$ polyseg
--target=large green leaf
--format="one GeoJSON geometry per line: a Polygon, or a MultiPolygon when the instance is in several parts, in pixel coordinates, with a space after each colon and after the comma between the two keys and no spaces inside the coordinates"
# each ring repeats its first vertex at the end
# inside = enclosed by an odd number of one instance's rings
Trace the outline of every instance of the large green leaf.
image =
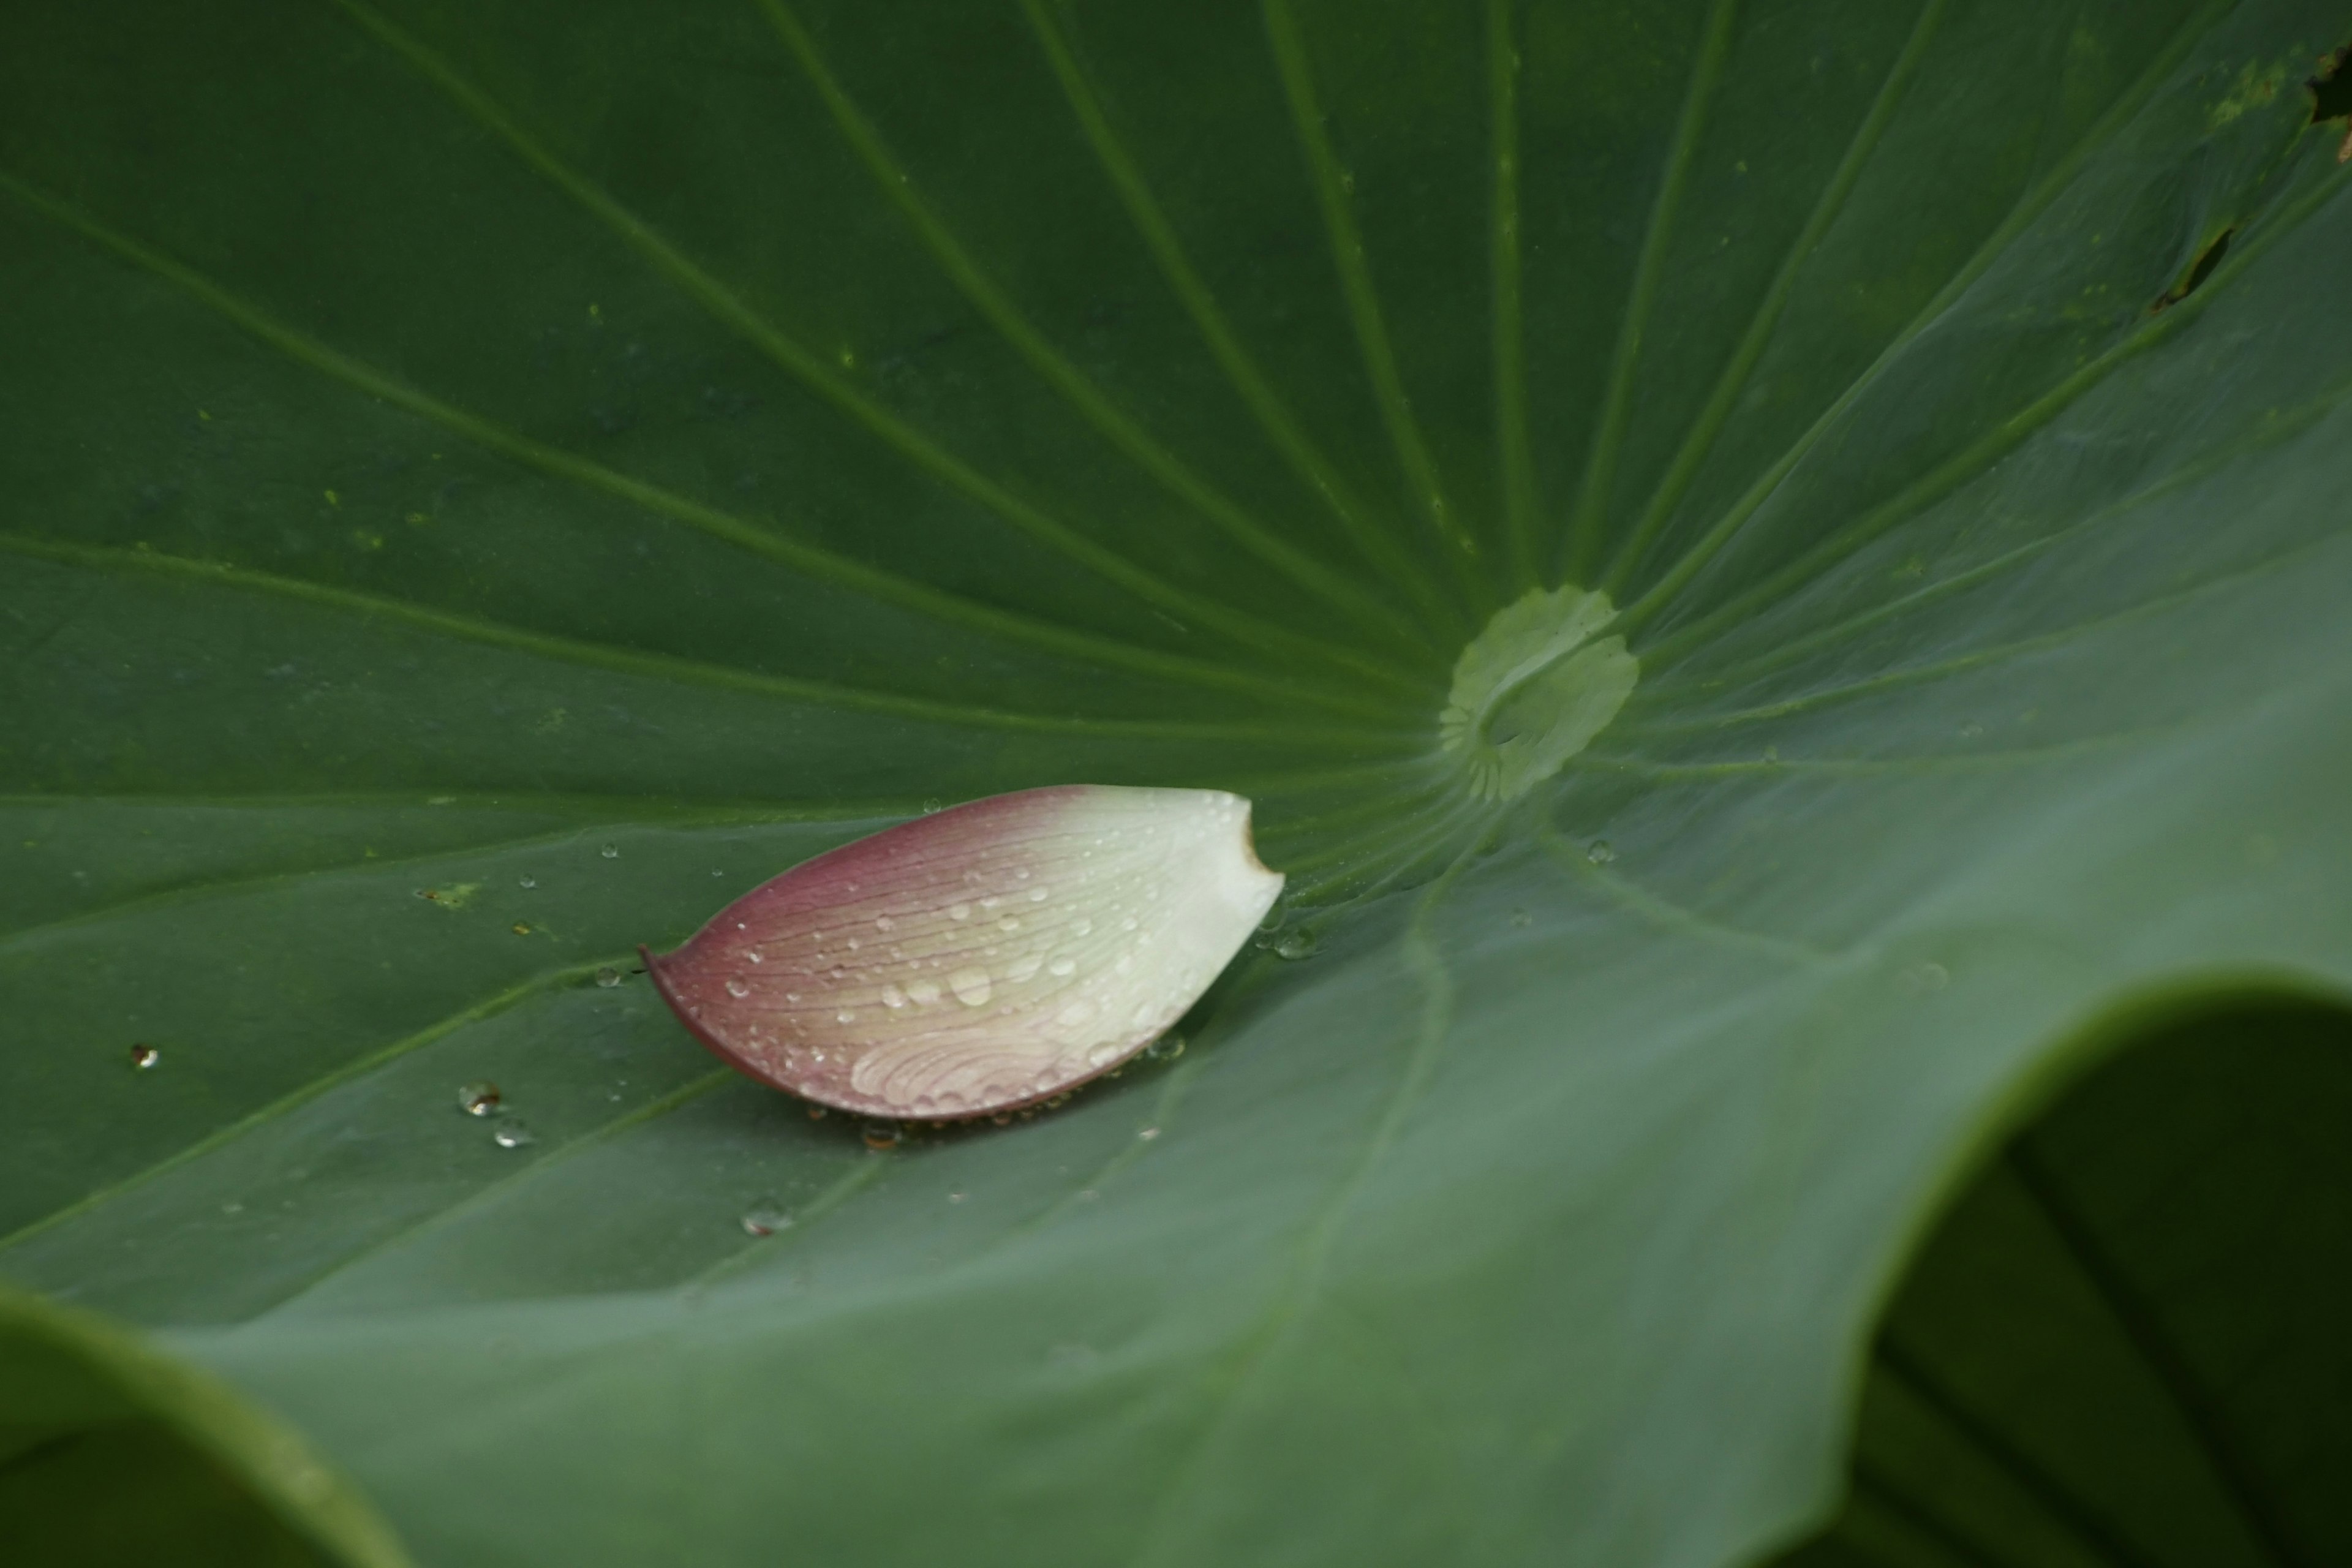
{"type": "MultiPolygon", "coordinates": [[[[1827,1511],[1873,1310],[1943,1192],[2118,1016],[2227,984],[2342,994],[2352,974],[2347,757],[2352,201],[2304,80],[2347,22],[2325,4],[1982,0],[1337,5],[291,4],[14,7],[0,70],[1,787],[1,1275],[137,1326],[307,1435],[425,1563],[1730,1563],[1827,1511]],[[937,800],[1068,781],[1213,784],[1251,794],[1290,921],[1187,1022],[1188,1047],[1037,1119],[866,1149],[854,1130],[712,1068],[627,965],[763,877],[937,800]],[[1507,805],[1478,801],[1438,739],[1455,658],[1502,605],[1564,580],[1609,592],[1642,673],[1625,709],[1562,773],[1507,805]],[[502,1149],[457,1093],[487,1078],[537,1138],[502,1149]],[[797,1223],[761,1239],[739,1217],[772,1199],[797,1223]]],[[[365,1562],[380,1539],[341,1481],[289,1490],[222,1425],[149,1413],[318,1551],[365,1562]]],[[[75,1318],[94,1388],[131,1387],[108,1334],[75,1318]]],[[[32,1532],[88,1504],[64,1485],[16,1488],[32,1532]]],[[[0,1397],[16,1464],[59,1452],[0,1397]]],[[[5,1331],[12,1370],[64,1342],[5,1331]]]]}

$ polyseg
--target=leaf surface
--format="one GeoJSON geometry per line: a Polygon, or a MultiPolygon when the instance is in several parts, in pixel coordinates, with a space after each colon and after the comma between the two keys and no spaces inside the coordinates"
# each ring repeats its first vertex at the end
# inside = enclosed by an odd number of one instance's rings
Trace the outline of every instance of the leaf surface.
{"type": "Polygon", "coordinates": [[[26,9],[0,69],[0,1277],[138,1326],[289,1420],[363,1489],[422,1563],[855,1561],[1725,1563],[1785,1541],[1828,1509],[1873,1310],[1940,1196],[2124,1004],[2270,982],[2339,997],[2352,971],[2345,719],[2352,697],[2345,175],[2302,83],[2344,25],[2329,5],[1980,2],[1347,5],[296,4],[26,9]],[[1289,922],[1194,1009],[1186,1045],[1050,1114],[876,1150],[709,1063],[629,967],[761,879],[938,802],[1067,782],[1215,788],[1248,795],[1289,922]],[[1474,795],[1439,743],[1455,659],[1499,608],[1565,581],[1608,593],[1639,678],[1622,709],[1559,774],[1509,803],[1474,795]],[[509,1114],[462,1115],[459,1086],[488,1080],[509,1114]]]}

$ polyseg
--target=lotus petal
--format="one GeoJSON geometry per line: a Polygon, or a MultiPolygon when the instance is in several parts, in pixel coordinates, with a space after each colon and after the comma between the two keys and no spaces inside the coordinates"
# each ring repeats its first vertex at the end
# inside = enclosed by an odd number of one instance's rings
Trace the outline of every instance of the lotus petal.
{"type": "Polygon", "coordinates": [[[1077,785],[1037,789],[983,799],[904,824],[805,862],[736,900],[674,953],[646,959],[656,987],[690,1030],[722,1058],[756,1079],[829,1106],[888,1118],[951,1120],[1040,1101],[1119,1065],[1171,1026],[1223,968],[1274,903],[1284,879],[1257,862],[1249,836],[1249,802],[1224,792],[1077,785]]]}

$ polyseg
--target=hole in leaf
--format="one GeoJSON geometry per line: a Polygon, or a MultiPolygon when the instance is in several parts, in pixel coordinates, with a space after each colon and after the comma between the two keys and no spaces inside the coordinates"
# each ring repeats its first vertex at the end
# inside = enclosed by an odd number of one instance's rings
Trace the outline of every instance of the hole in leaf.
{"type": "Polygon", "coordinates": [[[2093,1074],[1993,1160],[1940,1221],[1885,1314],[1862,1384],[1845,1502],[1827,1528],[1778,1561],[1778,1568],[1844,1568],[1844,1564],[2109,1564],[2126,1568],[2352,1563],[2352,1018],[2317,1005],[2268,1001],[2173,1025],[2093,1074]]]}
{"type": "Polygon", "coordinates": [[[2324,58],[2319,74],[2306,81],[2305,86],[2312,92],[2314,100],[2310,122],[2315,125],[2335,120],[2352,120],[2352,73],[2344,69],[2348,60],[2352,60],[2352,45],[2347,45],[2324,58]]]}
{"type": "Polygon", "coordinates": [[[2184,300],[2205,283],[2225,257],[2235,230],[2233,226],[2225,228],[2210,240],[2180,279],[2155,301],[2151,308],[2152,311],[2160,311],[2184,300]]]}
{"type": "Polygon", "coordinates": [[[2346,45],[2322,59],[2320,73],[2305,83],[2313,95],[2311,123],[2316,125],[2340,120],[2347,122],[2346,135],[2336,150],[2337,163],[2352,161],[2352,72],[2346,71],[2347,61],[2352,61],[2352,45],[2346,45]]]}

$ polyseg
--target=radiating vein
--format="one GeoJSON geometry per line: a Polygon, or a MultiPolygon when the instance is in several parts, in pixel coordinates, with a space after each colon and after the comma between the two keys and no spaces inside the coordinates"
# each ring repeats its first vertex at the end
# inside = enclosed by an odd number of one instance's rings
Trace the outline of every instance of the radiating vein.
{"type": "MultiPolygon", "coordinates": [[[[1958,1531],[1947,1521],[1909,1496],[1895,1481],[1858,1457],[1853,1466],[1853,1482],[1857,1494],[1898,1520],[1912,1531],[1935,1543],[1936,1549],[1969,1568],[2012,1568],[2006,1560],[1990,1554],[1978,1542],[1958,1531]]],[[[1874,1562],[1882,1561],[1874,1553],[1867,1553],[1874,1562]]]]}
{"type": "Polygon", "coordinates": [[[286,1115],[337,1088],[444,1037],[460,1028],[495,1016],[544,992],[590,979],[599,969],[630,963],[634,955],[623,953],[545,971],[462,1008],[425,1027],[323,1074],[134,1173],[115,1181],[0,1238],[0,1252],[96,1208],[286,1115]]]}
{"type": "Polygon", "coordinates": [[[2014,1482],[2098,1557],[2118,1568],[2158,1568],[2158,1564],[2072,1487],[1965,1404],[1953,1388],[1890,1337],[1883,1336],[1874,1351],[1874,1360],[1883,1371],[2014,1482]]]}
{"type": "Polygon", "coordinates": [[[2006,1153],[2007,1163],[2127,1340],[2173,1402],[2208,1468],[2266,1555],[2281,1568],[2317,1568],[2298,1545],[2292,1528],[2262,1485],[2252,1464],[2239,1451],[2239,1440],[2221,1407],[2174,1342],[2160,1316],[2123,1269],[2027,1135],[2012,1142],[2006,1153]]]}
{"type": "Polygon", "coordinates": [[[252,336],[306,367],[441,426],[488,451],[614,497],[817,579],[942,621],[1067,656],[1196,685],[1287,698],[1362,714],[1384,710],[1380,705],[1205,660],[1166,653],[1003,611],[861,563],[525,437],[425,394],[287,325],[190,268],[10,174],[0,173],[0,190],[111,252],[176,286],[252,336]]]}
{"type": "Polygon", "coordinates": [[[1753,759],[1688,763],[1663,763],[1621,754],[1586,751],[1569,763],[1569,767],[1624,773],[1661,781],[1728,777],[1812,775],[1874,775],[1926,776],[1950,771],[1996,771],[2015,766],[2062,762],[2130,746],[2179,738],[2189,726],[2168,725],[2115,731],[2046,746],[1905,757],[1782,757],[1773,754],[1753,759]]]}
{"type": "Polygon", "coordinates": [[[1906,92],[1945,11],[1945,0],[1927,0],[1868,111],[1772,279],[1748,326],[1630,534],[1618,548],[1598,585],[1612,595],[1621,595],[1626,582],[1696,477],[1775,331],[1800,276],[1844,205],[1906,92]]]}
{"type": "Polygon", "coordinates": [[[1412,416],[1370,275],[1367,255],[1348,194],[1349,182],[1331,146],[1324,112],[1318,100],[1304,40],[1287,0],[1263,0],[1265,22],[1299,142],[1313,181],[1366,372],[1409,488],[1425,514],[1437,546],[1477,608],[1484,609],[1486,594],[1471,566],[1475,545],[1449,510],[1436,468],[1412,416]]]}
{"type": "Polygon", "coordinates": [[[678,1288],[688,1291],[701,1289],[751,1265],[771,1258],[786,1248],[785,1237],[796,1238],[810,1226],[879,1180],[891,1163],[889,1157],[869,1152],[848,1171],[793,1213],[793,1223],[788,1231],[749,1241],[683,1283],[678,1288]]]}
{"type": "Polygon", "coordinates": [[[1402,1071],[1351,1169],[1328,1194],[1310,1219],[1264,1320],[1243,1340],[1230,1366],[1215,1382],[1211,1410],[1188,1454],[1171,1469],[1168,1481],[1139,1534],[1136,1568],[1166,1560],[1173,1549],[1172,1515],[1183,1498],[1200,1483],[1202,1471],[1269,1360],[1315,1302],[1340,1232],[1427,1088],[1453,1019],[1456,984],[1428,930],[1437,908],[1479,847],[1475,843],[1465,848],[1422,895],[1402,942],[1404,960],[1423,997],[1402,1071]]]}
{"type": "MultiPolygon", "coordinates": [[[[2166,496],[2205,480],[2250,454],[2305,432],[2352,398],[2352,379],[2347,379],[2313,400],[2284,412],[2266,414],[2257,428],[2242,440],[2228,443],[2186,463],[2157,481],[2105,505],[2074,522],[1963,571],[1805,636],[1777,644],[1757,658],[1741,661],[1704,683],[1714,686],[1728,679],[1750,679],[1848,640],[1861,633],[1990,581],[2074,539],[2166,496]]],[[[1646,705],[1702,682],[1688,679],[1645,684],[1628,705],[1646,705]]],[[[1664,727],[1643,725],[1643,733],[1664,727]]]]}
{"type": "MultiPolygon", "coordinates": [[[[2338,165],[2236,247],[2201,288],[2118,342],[1883,503],[1667,638],[1639,648],[1645,668],[1664,668],[1729,625],[1819,579],[1830,569],[1875,540],[1916,519],[2034,435],[2127,361],[2149,351],[2189,322],[2281,237],[2296,232],[2304,219],[2340,188],[2347,165],[2338,165]]],[[[1627,609],[1618,625],[1630,633],[1643,626],[1665,603],[1660,593],[1686,581],[1696,566],[1688,564],[1627,609]]]]}
{"type": "Polygon", "coordinates": [[[744,1080],[731,1068],[720,1068],[700,1076],[577,1137],[570,1139],[534,1160],[454,1202],[399,1226],[357,1250],[336,1259],[296,1283],[254,1317],[282,1310],[331,1280],[418,1238],[484,1210],[510,1193],[569,1159],[626,1131],[665,1115],[728,1083],[744,1080]]]}
{"type": "Polygon", "coordinates": [[[576,840],[584,830],[580,824],[541,833],[494,839],[391,857],[363,857],[274,872],[213,879],[131,897],[35,924],[0,931],[0,954],[68,931],[178,906],[300,884],[314,879],[360,871],[371,872],[576,840]]]}
{"type": "Polygon", "coordinates": [[[2185,57],[2212,21],[2228,9],[2232,0],[2207,0],[2135,81],[2086,132],[2081,140],[2016,202],[2009,214],[1971,256],[1780,456],[1759,475],[1715,524],[1642,595],[1645,618],[1662,605],[1735,535],[1803,458],[1918,336],[1935,323],[1989,269],[2011,243],[2073,182],[2084,164],[2126,124],[2185,57]]]}
{"type": "Polygon", "coordinates": [[[957,289],[1042,378],[1101,436],[1171,492],[1256,558],[1376,635],[1412,645],[1415,640],[1397,612],[1316,559],[1281,540],[1152,437],[1055,348],[990,277],[918,193],[910,175],[826,65],[814,42],[783,0],[756,0],[801,66],[852,149],[957,289]]]}
{"type": "MultiPolygon", "coordinates": [[[[1083,1203],[1091,1201],[1088,1197],[1154,1147],[1154,1142],[1134,1136],[1073,1189],[1028,1219],[1005,1230],[974,1256],[982,1257],[1053,1226],[1083,1203]]],[[[1173,1066],[1149,1111],[1147,1125],[1164,1133],[1208,1058],[1197,1053],[1173,1066]]]]}
{"type": "Polygon", "coordinates": [[[2296,546],[2237,571],[2206,578],[2186,588],[2153,596],[2110,614],[1927,663],[1895,668],[1873,677],[1753,707],[1678,721],[1664,721],[1624,728],[1617,732],[1629,739],[1692,732],[1710,733],[1738,725],[1776,719],[1914,685],[1947,679],[1985,667],[2067,647],[2087,637],[2258,580],[2299,559],[2340,542],[2333,534],[2296,546]]]}
{"type": "Polygon", "coordinates": [[[1706,915],[1654,893],[1628,878],[1593,861],[1588,852],[1570,841],[1548,822],[1538,829],[1541,846],[1580,880],[1601,891],[1608,899],[1654,925],[1681,934],[1770,956],[1781,962],[1817,966],[1838,962],[1842,954],[1809,943],[1745,930],[1706,915]]]}
{"type": "Polygon", "coordinates": [[[1508,561],[1516,595],[1542,585],[1535,536],[1537,500],[1527,414],[1519,200],[1519,128],[1517,99],[1520,58],[1514,29],[1514,0],[1487,0],[1486,23],[1490,138],[1494,162],[1490,247],[1492,351],[1497,458],[1508,561]]]}
{"type": "Polygon", "coordinates": [[[629,246],[701,307],[852,420],[940,482],[1106,581],[1192,624],[1208,626],[1250,647],[1335,666],[1403,690],[1419,690],[1409,676],[1369,660],[1350,649],[1296,633],[1175,586],[1122,554],[1096,542],[984,476],[856,388],[826,362],[773,325],[593,183],[532,139],[491,100],[404,31],[360,0],[331,1],[629,246]]]}
{"type": "Polygon", "coordinates": [[[214,587],[275,595],[531,656],[638,676],[954,726],[1051,733],[1174,739],[1253,739],[1276,744],[1320,733],[1323,744],[1400,744],[1403,731],[1316,731],[1287,724],[1239,725],[1028,714],[767,674],[538,632],[383,596],[165,552],[72,544],[0,533],[0,551],[102,571],[151,574],[214,587]]]}
{"type": "Polygon", "coordinates": [[[1729,52],[1738,0],[1714,0],[1704,26],[1672,142],[1649,217],[1629,295],[1621,317],[1601,412],[1590,441],[1579,495],[1568,524],[1562,552],[1562,569],[1569,583],[1588,583],[1599,555],[1618,456],[1630,417],[1633,390],[1650,316],[1661,283],[1677,212],[1701,137],[1707,110],[1729,52]]]}
{"type": "Polygon", "coordinates": [[[1248,353],[1191,261],[1139,167],[1118,137],[1081,66],[1047,9],[1047,0],[1022,0],[1023,8],[1106,175],[1171,288],[1186,309],[1229,381],[1269,439],[1304,481],[1324,500],[1366,560],[1410,592],[1436,626],[1466,630],[1459,610],[1430,584],[1427,574],[1354,494],[1341,475],[1308,437],[1248,353]]]}

